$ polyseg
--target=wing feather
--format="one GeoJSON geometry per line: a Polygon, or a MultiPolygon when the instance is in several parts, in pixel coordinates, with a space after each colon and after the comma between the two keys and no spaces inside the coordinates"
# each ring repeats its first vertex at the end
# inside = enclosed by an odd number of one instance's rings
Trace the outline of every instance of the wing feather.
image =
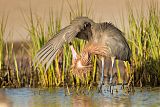
{"type": "Polygon", "coordinates": [[[82,30],[83,32],[86,26],[86,22],[87,24],[89,23],[93,23],[93,21],[85,17],[81,17],[83,18],[78,18],[72,21],[72,23],[68,26],[64,28],[46,43],[38,52],[35,56],[33,62],[35,65],[36,63],[36,68],[41,62],[43,67],[46,63],[46,70],[47,70],[51,63],[54,59],[56,55],[62,46],[66,43],[70,43],[77,35],[77,34],[82,32],[82,30]]]}

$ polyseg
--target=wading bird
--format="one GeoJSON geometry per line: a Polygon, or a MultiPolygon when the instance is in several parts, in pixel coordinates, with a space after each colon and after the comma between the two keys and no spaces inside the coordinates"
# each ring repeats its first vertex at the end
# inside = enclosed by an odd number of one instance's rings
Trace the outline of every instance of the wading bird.
{"type": "MultiPolygon", "coordinates": [[[[101,78],[99,86],[99,89],[101,89],[104,79],[104,63],[105,57],[110,57],[112,62],[112,69],[115,59],[117,59],[130,62],[131,51],[127,42],[125,38],[123,33],[120,30],[110,23],[106,22],[100,23],[96,23],[94,22],[90,19],[86,17],[78,17],[71,21],[71,24],[64,28],[46,43],[38,52],[35,57],[34,62],[35,64],[36,62],[38,66],[39,63],[42,63],[43,67],[46,63],[46,71],[55,57],[57,53],[62,47],[65,43],[71,43],[72,40],[76,37],[80,39],[83,39],[88,41],[88,43],[92,44],[96,44],[97,46],[105,48],[103,53],[104,53],[101,58],[102,64],[101,78]]],[[[112,77],[111,75],[110,82],[111,83],[112,81],[112,77]]],[[[71,44],[71,48],[73,48],[72,46],[71,44]]],[[[82,62],[78,63],[81,64],[82,62]]],[[[102,50],[97,50],[100,51],[102,50]]]]}
{"type": "Polygon", "coordinates": [[[108,86],[109,80],[112,74],[112,84],[118,84],[122,82],[122,86],[128,82],[129,78],[128,72],[126,66],[125,67],[125,62],[119,60],[117,64],[112,67],[111,66],[111,59],[109,59],[111,56],[111,52],[110,48],[99,43],[94,43],[90,42],[88,43],[87,43],[82,51],[78,54],[77,53],[71,44],[71,46],[70,46],[72,53],[72,57],[73,55],[71,70],[73,74],[73,75],[77,76],[81,79],[85,77],[86,77],[87,72],[92,72],[93,70],[93,68],[91,60],[92,59],[91,56],[93,55],[97,55],[98,57],[97,63],[97,67],[98,71],[102,71],[100,59],[103,57],[105,58],[104,61],[104,71],[108,71],[106,72],[104,72],[104,81],[108,86]],[[121,71],[120,74],[120,78],[118,78],[118,72],[121,71]]]}

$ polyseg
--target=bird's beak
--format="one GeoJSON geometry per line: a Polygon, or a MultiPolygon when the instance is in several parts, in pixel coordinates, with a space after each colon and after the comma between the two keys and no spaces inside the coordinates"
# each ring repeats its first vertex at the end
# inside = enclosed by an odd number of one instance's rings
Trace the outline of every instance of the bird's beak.
{"type": "Polygon", "coordinates": [[[77,58],[77,53],[74,48],[73,45],[70,45],[70,46],[72,53],[73,59],[76,60],[77,58]]]}

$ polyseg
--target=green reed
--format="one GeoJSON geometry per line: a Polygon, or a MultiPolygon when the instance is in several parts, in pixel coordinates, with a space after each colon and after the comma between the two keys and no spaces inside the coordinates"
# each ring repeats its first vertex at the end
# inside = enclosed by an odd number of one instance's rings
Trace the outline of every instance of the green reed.
{"type": "MultiPolygon", "coordinates": [[[[55,59],[47,71],[48,72],[44,72],[46,68],[39,64],[36,69],[32,62],[35,55],[42,46],[51,38],[58,32],[62,29],[61,23],[63,10],[63,6],[62,5],[61,10],[59,15],[54,16],[52,9],[50,9],[48,14],[49,18],[49,22],[45,22],[43,18],[33,14],[32,9],[30,9],[30,13],[28,17],[22,12],[23,17],[26,24],[25,28],[28,33],[30,37],[30,42],[27,41],[27,46],[29,46],[29,50],[22,51],[21,56],[25,53],[29,54],[29,60],[26,65],[23,60],[19,60],[17,54],[13,52],[14,45],[13,43],[9,44],[5,44],[3,38],[5,33],[7,21],[5,17],[2,17],[0,21],[0,71],[2,68],[2,64],[4,64],[4,58],[8,59],[7,60],[7,72],[4,70],[3,74],[0,74],[0,82],[7,78],[7,80],[2,82],[0,87],[5,86],[22,87],[27,85],[32,87],[43,86],[41,87],[58,86],[67,86],[68,94],[70,93],[68,89],[69,86],[77,86],[77,90],[83,85],[91,88],[93,84],[97,82],[98,73],[97,72],[97,56],[92,56],[93,71],[87,73],[87,77],[81,80],[77,77],[73,77],[71,69],[72,59],[72,54],[68,44],[65,44],[55,58],[55,59]],[[6,55],[3,54],[6,53],[6,55]]],[[[134,82],[136,85],[141,86],[150,84],[151,85],[158,85],[160,82],[160,44],[159,46],[160,40],[160,32],[159,28],[160,28],[159,14],[158,6],[151,3],[148,9],[147,17],[141,10],[141,13],[138,13],[135,15],[131,7],[129,7],[128,21],[129,25],[129,30],[125,32],[128,34],[128,41],[132,51],[132,68],[126,63],[128,74],[131,78],[129,82],[134,82]]],[[[70,14],[68,15],[69,21],[70,21],[76,17],[81,16],[87,16],[92,18],[92,2],[90,6],[85,6],[84,0],[75,0],[76,8],[73,8],[68,0],[68,5],[70,8],[70,14]]],[[[72,41],[73,45],[78,54],[82,51],[85,45],[86,41],[82,40],[76,39],[72,41]]],[[[119,78],[121,77],[120,72],[118,68],[118,61],[117,63],[117,69],[118,73],[119,81],[123,81],[119,78]]],[[[23,49],[25,47],[20,47],[23,49]]]]}
{"type": "MultiPolygon", "coordinates": [[[[53,19],[53,15],[51,10],[50,9],[49,16],[50,19],[48,23],[44,23],[41,19],[41,17],[36,16],[33,14],[31,8],[30,11],[30,15],[28,16],[23,15],[24,19],[26,23],[26,30],[28,31],[31,41],[29,44],[29,55],[33,60],[35,55],[38,51],[54,34],[60,30],[61,26],[61,22],[60,18],[53,19]],[[47,30],[47,34],[46,32],[47,30]]],[[[37,70],[37,72],[39,73],[39,77],[38,75],[40,85],[45,86],[59,85],[60,79],[59,72],[60,74],[59,68],[57,64],[58,64],[58,58],[55,58],[55,65],[51,65],[51,66],[47,72],[48,73],[43,72],[45,71],[45,68],[40,65],[37,70]],[[58,77],[57,75],[58,73],[58,77]]]]}
{"type": "Polygon", "coordinates": [[[160,29],[159,31],[160,25],[160,19],[159,21],[160,15],[157,3],[150,3],[149,7],[147,11],[147,15],[144,15],[144,13],[142,9],[141,13],[137,13],[138,16],[136,18],[132,9],[130,7],[129,10],[129,15],[128,19],[129,23],[129,34],[130,44],[132,51],[132,58],[133,70],[135,74],[134,76],[135,84],[141,86],[149,84],[152,85],[158,85],[158,82],[160,82],[160,59],[160,44],[159,46],[160,40],[160,29]]]}
{"type": "MultiPolygon", "coordinates": [[[[4,41],[4,35],[6,35],[6,31],[7,23],[8,16],[5,16],[5,15],[1,18],[0,25],[0,72],[1,70],[0,77],[0,87],[7,87],[5,86],[10,87],[18,87],[20,86],[20,82],[19,73],[17,61],[15,56],[13,52],[13,42],[9,43],[4,41]],[[13,71],[15,70],[16,72],[13,71]]],[[[9,32],[7,36],[11,36],[9,32]]]]}
{"type": "MultiPolygon", "coordinates": [[[[82,83],[79,78],[75,77],[73,77],[72,73],[70,70],[72,62],[72,54],[68,44],[65,44],[61,50],[55,58],[55,59],[46,73],[44,73],[45,69],[45,67],[43,67],[40,65],[39,64],[38,69],[36,69],[39,74],[39,83],[43,86],[60,86],[68,84],[69,85],[79,85],[82,83]],[[61,64],[59,64],[60,60],[62,60],[61,64]],[[76,83],[75,81],[76,79],[76,83]]],[[[41,20],[39,20],[43,18],[34,15],[32,12],[31,8],[30,11],[30,16],[28,16],[28,17],[24,15],[24,19],[26,23],[26,28],[30,36],[31,39],[30,50],[29,54],[30,52],[31,59],[33,59],[38,50],[52,37],[54,37],[55,34],[60,31],[61,27],[61,23],[62,13],[60,13],[60,15],[58,17],[53,15],[53,11],[51,9],[49,12],[49,22],[47,23],[45,23],[41,20]]],[[[71,5],[68,1],[68,5],[70,6],[71,13],[70,11],[70,21],[74,18],[78,16],[87,16],[85,15],[90,14],[89,12],[90,10],[85,13],[83,9],[83,0],[77,0],[76,3],[78,5],[76,9],[73,10],[71,5]]],[[[76,39],[72,42],[74,47],[78,53],[81,52],[85,44],[85,41],[76,39]]],[[[86,80],[88,81],[84,81],[84,83],[89,84],[89,79],[86,80]]],[[[61,12],[64,12],[62,11],[63,7],[61,7],[61,12]]]]}
{"type": "Polygon", "coordinates": [[[8,17],[2,16],[0,19],[0,69],[2,69],[2,65],[4,62],[4,49],[3,51],[4,47],[4,37],[6,29],[7,21],[8,17]]]}

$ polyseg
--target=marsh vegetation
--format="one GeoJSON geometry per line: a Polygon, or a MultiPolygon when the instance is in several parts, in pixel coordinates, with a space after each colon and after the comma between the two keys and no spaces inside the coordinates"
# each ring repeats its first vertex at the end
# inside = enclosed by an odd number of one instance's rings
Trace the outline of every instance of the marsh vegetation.
{"type": "MultiPolygon", "coordinates": [[[[30,7],[30,16],[25,15],[22,10],[22,15],[25,22],[25,28],[30,38],[30,41],[19,42],[18,45],[15,43],[5,43],[3,37],[5,32],[7,28],[7,16],[0,17],[0,79],[0,87],[41,87],[70,86],[84,86],[90,88],[98,83],[98,79],[97,64],[97,56],[92,56],[92,63],[94,67],[93,71],[88,73],[86,79],[81,80],[78,78],[73,76],[72,72],[70,71],[72,60],[72,56],[71,51],[68,45],[69,44],[65,44],[61,50],[57,55],[53,63],[45,73],[45,69],[40,64],[37,68],[33,63],[34,56],[41,47],[62,28],[62,12],[58,15],[54,17],[52,9],[48,12],[49,21],[45,22],[42,18],[33,13],[30,7]]],[[[129,44],[132,51],[132,59],[131,57],[132,64],[132,68],[126,63],[128,67],[128,74],[130,77],[130,82],[132,82],[134,86],[140,86],[140,87],[148,85],[153,86],[160,86],[160,29],[160,13],[158,5],[155,3],[150,3],[147,10],[147,16],[143,11],[135,13],[131,6],[128,7],[128,22],[129,26],[128,30],[123,31],[125,34],[129,44]]],[[[77,0],[77,8],[73,8],[69,2],[67,3],[70,7],[70,13],[68,16],[70,21],[78,16],[87,16],[92,18],[91,5],[86,8],[82,0],[77,0]]],[[[85,45],[85,41],[76,39],[72,42],[77,52],[81,52],[85,45]]],[[[120,70],[117,75],[120,79],[120,70]]],[[[63,9],[61,6],[61,12],[63,9]]],[[[125,28],[125,25],[122,26],[125,28]]]]}

